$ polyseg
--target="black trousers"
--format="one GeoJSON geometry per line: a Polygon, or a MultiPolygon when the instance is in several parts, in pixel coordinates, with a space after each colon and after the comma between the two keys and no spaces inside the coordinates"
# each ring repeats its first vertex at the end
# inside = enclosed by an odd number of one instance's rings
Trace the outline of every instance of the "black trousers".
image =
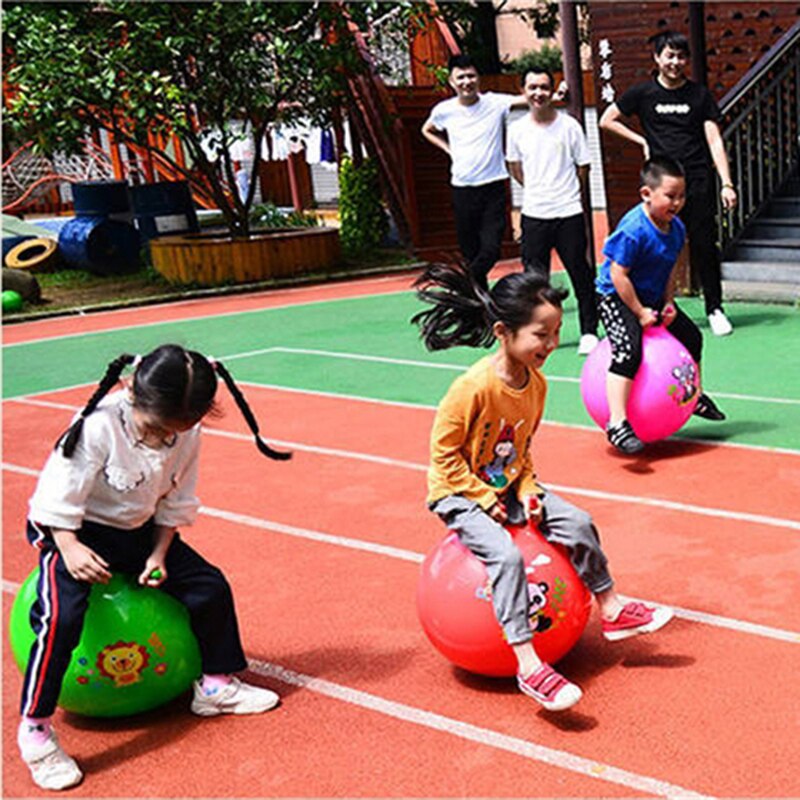
{"type": "MultiPolygon", "coordinates": [[[[31,610],[31,622],[36,638],[32,646],[22,690],[21,714],[37,718],[48,717],[54,713],[58,696],[72,653],[80,638],[92,584],[74,579],[69,573],[48,529],[28,521],[27,539],[40,550],[40,570],[36,600],[31,610]]],[[[241,643],[231,590],[221,571],[207,562],[176,535],[169,548],[165,562],[168,576],[160,588],[186,606],[201,655],[202,672],[209,674],[226,674],[243,670],[247,664],[241,643]]],[[[154,525],[151,521],[138,530],[122,530],[87,522],[78,533],[79,539],[109,563],[112,571],[140,575],[152,550],[154,525]]]]}
{"type": "Polygon", "coordinates": [[[459,247],[477,284],[484,288],[488,288],[487,275],[500,257],[502,239],[506,224],[506,179],[478,186],[452,187],[452,199],[459,247]]]}
{"type": "Polygon", "coordinates": [[[594,282],[595,270],[589,266],[586,254],[587,248],[586,228],[583,213],[569,217],[549,219],[521,216],[522,241],[522,260],[525,271],[540,271],[549,281],[551,252],[554,247],[569,275],[578,304],[581,334],[597,334],[598,315],[594,282]]]}
{"type": "MultiPolygon", "coordinates": [[[[600,315],[609,340],[612,355],[609,372],[633,380],[641,363],[643,329],[637,317],[618,295],[615,293],[598,297],[600,315]]],[[[696,363],[700,365],[702,353],[702,333],[693,321],[673,302],[678,312],[667,330],[686,347],[696,363]]]]}
{"type": "Polygon", "coordinates": [[[713,173],[709,170],[700,174],[687,176],[686,201],[679,215],[687,229],[690,263],[692,275],[699,277],[703,292],[706,315],[722,306],[721,267],[721,256],[716,242],[717,236],[716,214],[717,210],[716,187],[716,179],[713,173]]]}

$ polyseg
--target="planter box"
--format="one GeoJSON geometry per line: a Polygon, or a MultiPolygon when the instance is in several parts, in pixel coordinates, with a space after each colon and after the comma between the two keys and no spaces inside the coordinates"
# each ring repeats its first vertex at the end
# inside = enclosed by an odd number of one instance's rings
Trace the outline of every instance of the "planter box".
{"type": "Polygon", "coordinates": [[[341,256],[338,230],[329,228],[296,228],[254,233],[246,239],[234,239],[225,234],[191,234],[180,236],[166,236],[150,242],[153,265],[170,283],[210,286],[223,284],[253,282],[330,270],[339,263],[341,256]]]}

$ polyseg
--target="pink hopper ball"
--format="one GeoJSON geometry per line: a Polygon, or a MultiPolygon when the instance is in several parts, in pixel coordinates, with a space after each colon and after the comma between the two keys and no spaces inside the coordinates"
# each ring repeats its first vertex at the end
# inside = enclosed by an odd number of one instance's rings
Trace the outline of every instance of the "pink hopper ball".
{"type": "MultiPolygon", "coordinates": [[[[485,567],[459,540],[457,534],[451,533],[443,538],[428,554],[422,566],[417,593],[417,611],[424,631],[437,650],[451,662],[471,672],[491,676],[514,676],[517,669],[516,659],[497,620],[491,598],[491,589],[485,567]]],[[[547,542],[533,526],[508,528],[522,554],[527,574],[534,648],[542,660],[553,663],[563,657],[578,641],[587,623],[591,608],[591,595],[579,578],[563,549],[547,542]]]]}
{"type": "MultiPolygon", "coordinates": [[[[642,344],[642,362],[635,376],[627,408],[627,417],[637,435],[645,442],[652,442],[669,436],[679,430],[693,413],[700,393],[700,374],[697,364],[682,344],[662,326],[654,326],[644,330],[642,344]]],[[[596,424],[605,430],[609,417],[606,382],[611,357],[610,342],[605,337],[586,358],[581,377],[581,394],[587,411],[596,424]]]]}

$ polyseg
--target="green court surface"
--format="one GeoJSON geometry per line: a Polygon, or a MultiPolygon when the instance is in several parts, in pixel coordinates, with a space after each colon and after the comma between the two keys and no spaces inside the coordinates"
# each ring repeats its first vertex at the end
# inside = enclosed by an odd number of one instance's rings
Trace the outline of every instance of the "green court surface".
{"type": "MultiPolygon", "coordinates": [[[[130,327],[4,347],[3,388],[5,399],[97,382],[107,362],[122,352],[143,353],[164,342],[176,342],[227,362],[238,381],[435,407],[454,377],[484,353],[463,347],[436,353],[426,352],[408,319],[422,307],[411,291],[317,302],[219,316],[130,327]]],[[[727,309],[736,329],[731,337],[712,337],[705,322],[701,300],[686,297],[678,303],[699,324],[704,334],[703,385],[728,415],[726,423],[711,423],[693,418],[679,434],[685,437],[800,451],[800,310],[785,306],[731,302],[727,309]]],[[[581,402],[578,380],[584,360],[576,355],[577,314],[573,298],[567,300],[561,345],[544,367],[551,384],[545,420],[567,424],[593,426],[581,402]]]]}

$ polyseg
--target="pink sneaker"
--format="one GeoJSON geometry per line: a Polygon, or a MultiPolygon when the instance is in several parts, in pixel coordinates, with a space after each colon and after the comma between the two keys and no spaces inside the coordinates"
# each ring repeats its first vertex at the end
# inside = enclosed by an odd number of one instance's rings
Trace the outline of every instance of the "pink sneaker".
{"type": "Polygon", "coordinates": [[[553,711],[564,710],[574,705],[582,696],[582,692],[578,686],[573,684],[553,669],[550,665],[544,663],[528,677],[517,676],[517,683],[522,692],[538,701],[545,709],[553,711]]]}
{"type": "Polygon", "coordinates": [[[604,637],[611,641],[617,641],[644,633],[654,632],[662,627],[672,618],[674,613],[671,609],[664,607],[651,608],[642,603],[631,601],[626,604],[614,621],[602,619],[602,629],[604,637]]]}

